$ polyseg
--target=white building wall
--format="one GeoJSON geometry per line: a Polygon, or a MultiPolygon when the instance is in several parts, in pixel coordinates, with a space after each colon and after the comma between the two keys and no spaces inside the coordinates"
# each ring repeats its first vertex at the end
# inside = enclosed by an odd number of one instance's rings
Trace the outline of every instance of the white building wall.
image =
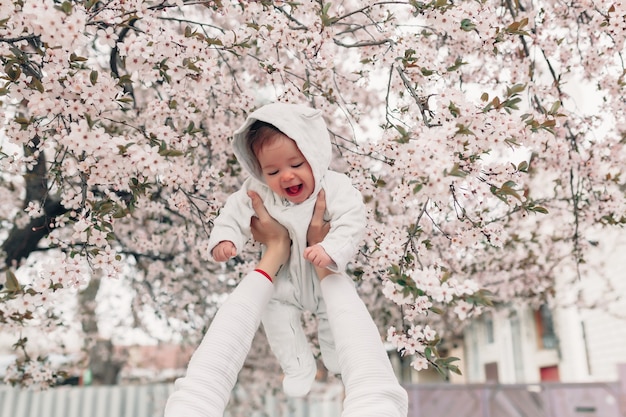
{"type": "Polygon", "coordinates": [[[541,380],[540,368],[558,365],[560,381],[565,382],[597,382],[614,381],[618,379],[618,365],[626,362],[626,230],[609,231],[603,230],[598,232],[598,244],[588,259],[590,266],[586,264],[581,281],[576,280],[574,270],[571,276],[563,278],[562,289],[580,285],[579,292],[567,298],[561,298],[557,289],[556,307],[552,310],[555,332],[558,339],[557,349],[541,349],[538,340],[534,314],[530,309],[510,307],[508,311],[497,312],[493,319],[494,343],[488,343],[485,336],[486,324],[481,320],[475,322],[467,328],[465,335],[465,370],[468,382],[482,382],[486,381],[485,364],[498,363],[499,383],[535,383],[541,380]],[[511,321],[513,311],[517,314],[517,324],[511,321]]]}
{"type": "Polygon", "coordinates": [[[601,231],[603,245],[596,248],[596,256],[601,257],[603,262],[593,283],[585,288],[589,294],[587,302],[596,304],[596,308],[582,311],[581,316],[585,323],[590,354],[590,379],[595,381],[614,380],[618,378],[617,364],[626,362],[626,230],[620,230],[608,235],[606,231],[601,231]]]}
{"type": "MultiPolygon", "coordinates": [[[[585,315],[585,320],[590,351],[590,369],[591,373],[590,378],[595,381],[616,380],[618,376],[617,364],[622,363],[626,363],[626,320],[622,319],[616,319],[602,312],[592,312],[585,315]]],[[[626,305],[622,311],[626,312],[626,305]]]]}
{"type": "Polygon", "coordinates": [[[500,336],[496,340],[495,345],[499,347],[498,352],[498,359],[497,357],[498,368],[499,382],[504,383],[516,383],[515,376],[514,361],[513,338],[511,324],[511,316],[506,320],[500,320],[500,324],[499,328],[501,328],[500,336]]]}
{"type": "Polygon", "coordinates": [[[537,350],[538,343],[537,336],[533,313],[527,309],[519,309],[518,313],[520,317],[521,334],[520,349],[522,354],[521,361],[523,367],[522,374],[516,380],[517,383],[537,382],[540,380],[539,367],[545,366],[549,366],[555,362],[555,351],[537,350]],[[536,364],[539,366],[532,366],[536,364]]]}
{"type": "Polygon", "coordinates": [[[563,382],[584,382],[589,380],[587,358],[587,351],[580,313],[577,309],[571,308],[558,310],[554,312],[555,331],[558,334],[560,359],[559,367],[560,377],[563,382]]]}

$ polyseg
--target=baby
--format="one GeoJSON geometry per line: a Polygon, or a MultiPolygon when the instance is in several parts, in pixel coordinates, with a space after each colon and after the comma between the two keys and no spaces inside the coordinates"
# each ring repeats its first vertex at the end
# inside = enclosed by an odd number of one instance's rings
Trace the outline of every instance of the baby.
{"type": "Polygon", "coordinates": [[[284,373],[283,388],[287,395],[297,397],[307,395],[317,372],[316,363],[302,327],[301,316],[304,309],[313,313],[318,317],[318,338],[324,364],[331,373],[339,373],[337,357],[318,280],[313,265],[343,273],[347,264],[357,251],[365,230],[365,209],[361,194],[354,188],[346,175],[329,170],[332,153],[330,138],[320,111],[302,105],[274,103],[262,107],[250,114],[243,126],[234,133],[233,150],[241,165],[251,174],[240,190],[231,195],[215,220],[209,243],[209,251],[214,261],[225,262],[240,252],[250,237],[250,219],[254,212],[247,192],[253,191],[260,195],[269,214],[288,229],[292,242],[292,250],[288,265],[283,266],[276,277],[274,293],[261,319],[271,348],[278,360],[284,373]],[[321,189],[326,195],[326,219],[330,220],[331,230],[323,241],[313,246],[307,245],[306,234],[317,197],[321,189]]]}

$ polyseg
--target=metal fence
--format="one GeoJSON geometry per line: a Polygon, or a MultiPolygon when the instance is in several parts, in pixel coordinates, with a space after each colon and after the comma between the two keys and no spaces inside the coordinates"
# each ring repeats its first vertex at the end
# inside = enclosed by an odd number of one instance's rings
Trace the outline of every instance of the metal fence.
{"type": "Polygon", "coordinates": [[[438,384],[434,385],[413,385],[408,387],[410,409],[409,417],[449,416],[460,417],[626,417],[625,410],[619,410],[626,400],[626,392],[622,392],[622,388],[619,382],[612,383],[548,383],[524,385],[511,385],[489,384],[455,385],[438,384]]]}
{"type": "MultiPolygon", "coordinates": [[[[409,417],[453,416],[458,417],[626,417],[626,384],[616,383],[589,383],[579,384],[551,383],[524,385],[479,384],[463,385],[438,384],[428,385],[423,384],[406,386],[409,397],[409,417]]],[[[65,386],[43,391],[36,391],[4,387],[0,387],[0,417],[162,417],[164,405],[173,388],[172,383],[142,385],[73,387],[65,386]]],[[[340,417],[343,392],[335,386],[328,390],[316,393],[302,399],[292,399],[286,402],[270,398],[263,399],[264,409],[255,412],[249,417],[340,417]]]]}
{"type": "Polygon", "coordinates": [[[152,384],[150,385],[104,386],[94,386],[82,387],[66,386],[40,391],[4,387],[0,389],[0,417],[149,417],[161,416],[165,402],[173,388],[171,384],[152,384]]]}
{"type": "MultiPolygon", "coordinates": [[[[168,397],[174,388],[173,384],[148,384],[144,385],[88,386],[63,386],[42,391],[37,391],[0,386],[0,417],[162,417],[164,407],[168,397]]],[[[334,385],[325,390],[315,392],[304,398],[282,400],[272,397],[263,398],[263,409],[254,411],[249,417],[340,417],[343,398],[343,387],[334,385]]],[[[230,417],[227,411],[224,417],[230,417]]]]}

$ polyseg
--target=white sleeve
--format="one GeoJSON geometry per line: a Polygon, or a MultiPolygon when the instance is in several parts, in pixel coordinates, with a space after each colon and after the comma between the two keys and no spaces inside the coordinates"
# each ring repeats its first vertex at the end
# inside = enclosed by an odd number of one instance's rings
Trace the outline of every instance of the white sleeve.
{"type": "Polygon", "coordinates": [[[251,235],[250,228],[250,219],[254,212],[249,198],[247,194],[247,188],[242,188],[229,196],[225,204],[218,215],[214,220],[208,246],[208,256],[210,261],[214,261],[212,255],[212,251],[215,246],[222,241],[231,241],[235,246],[239,254],[251,235]]]}
{"type": "Polygon", "coordinates": [[[321,290],[326,304],[329,323],[335,342],[342,378],[345,388],[345,397],[342,417],[406,417],[408,412],[408,398],[406,390],[399,384],[385,350],[378,330],[364,304],[358,295],[351,279],[345,274],[332,274],[321,280],[321,290]]]}
{"type": "Polygon", "coordinates": [[[355,255],[362,241],[366,226],[366,212],[362,195],[352,184],[350,179],[346,175],[328,171],[325,180],[324,188],[326,196],[326,205],[331,228],[327,236],[320,244],[336,264],[330,269],[336,272],[344,272],[347,264],[355,255]]]}
{"type": "Polygon", "coordinates": [[[273,284],[264,276],[257,272],[251,272],[244,278],[219,309],[201,343],[191,358],[185,377],[178,379],[175,383],[175,390],[168,399],[165,409],[164,417],[222,417],[238,375],[248,354],[254,336],[260,324],[261,315],[273,292],[273,284]]]}

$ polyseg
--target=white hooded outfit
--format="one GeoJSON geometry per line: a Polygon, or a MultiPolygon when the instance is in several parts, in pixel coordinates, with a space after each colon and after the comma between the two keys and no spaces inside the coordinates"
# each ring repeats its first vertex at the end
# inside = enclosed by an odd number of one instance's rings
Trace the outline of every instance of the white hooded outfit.
{"type": "Polygon", "coordinates": [[[328,323],[325,304],[314,268],[302,255],[307,246],[306,235],[318,192],[324,188],[326,199],[326,219],[330,221],[331,229],[321,245],[334,262],[333,271],[343,273],[350,259],[355,256],[366,226],[365,209],[362,197],[345,175],[329,170],[332,153],[331,143],[326,125],[319,110],[297,104],[274,103],[262,107],[250,114],[243,126],[235,132],[232,146],[238,161],[251,175],[244,183],[242,189],[230,195],[215,221],[209,244],[209,254],[220,241],[232,241],[239,254],[250,237],[250,219],[254,214],[247,192],[252,189],[260,195],[269,214],[288,229],[292,242],[292,250],[287,269],[283,267],[275,279],[275,291],[263,314],[262,323],[270,345],[285,374],[283,385],[286,394],[292,396],[303,396],[309,392],[317,370],[310,346],[302,328],[301,317],[303,309],[314,313],[318,319],[318,337],[324,365],[333,373],[340,372],[334,341],[328,323]],[[266,184],[256,158],[249,146],[246,137],[249,129],[256,120],[271,124],[295,142],[311,167],[315,181],[314,192],[302,203],[294,204],[275,194],[266,184]]]}

